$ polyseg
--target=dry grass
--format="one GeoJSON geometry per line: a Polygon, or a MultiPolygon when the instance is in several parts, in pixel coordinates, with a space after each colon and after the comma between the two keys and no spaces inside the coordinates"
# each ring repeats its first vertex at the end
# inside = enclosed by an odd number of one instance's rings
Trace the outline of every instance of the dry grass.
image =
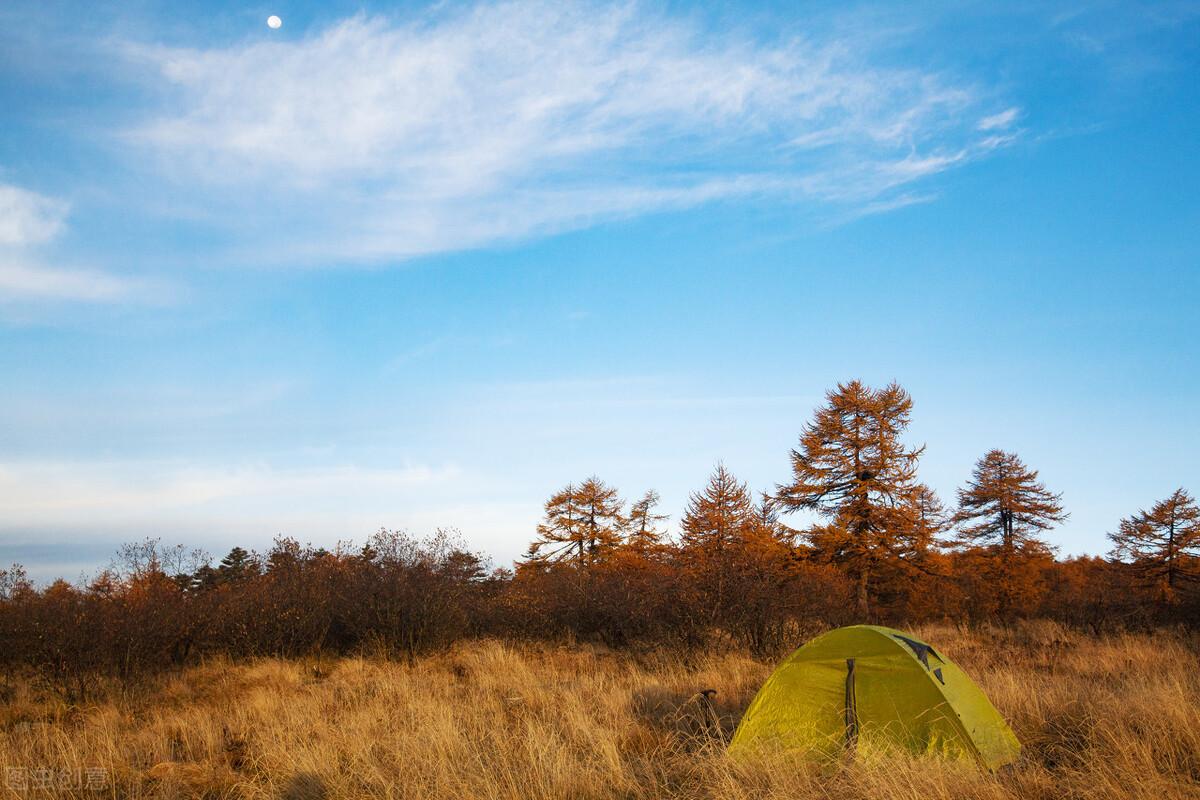
{"type": "Polygon", "coordinates": [[[69,707],[24,682],[0,688],[0,771],[24,776],[31,788],[5,791],[16,797],[547,798],[912,798],[1200,798],[1200,645],[1177,635],[1123,636],[1096,640],[1044,623],[1009,631],[921,630],[977,679],[1026,745],[1022,764],[1000,775],[987,775],[968,765],[921,759],[816,768],[784,755],[753,763],[726,759],[716,727],[728,734],[771,666],[736,654],[714,654],[682,663],[669,654],[629,655],[588,647],[566,649],[476,641],[411,666],[378,661],[211,663],[141,688],[111,691],[91,706],[69,707]],[[105,769],[106,789],[33,788],[47,777],[88,767],[105,769]],[[699,689],[716,689],[715,716],[694,698],[699,689]]]}

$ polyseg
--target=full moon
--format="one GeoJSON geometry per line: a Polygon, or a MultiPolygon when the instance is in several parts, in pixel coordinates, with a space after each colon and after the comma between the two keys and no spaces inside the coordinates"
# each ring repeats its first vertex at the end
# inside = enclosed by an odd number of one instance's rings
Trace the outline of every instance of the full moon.
{"type": "Polygon", "coordinates": [[[277,29],[281,27],[282,21],[280,17],[275,15],[268,16],[267,22],[268,26],[273,29],[277,29]]]}

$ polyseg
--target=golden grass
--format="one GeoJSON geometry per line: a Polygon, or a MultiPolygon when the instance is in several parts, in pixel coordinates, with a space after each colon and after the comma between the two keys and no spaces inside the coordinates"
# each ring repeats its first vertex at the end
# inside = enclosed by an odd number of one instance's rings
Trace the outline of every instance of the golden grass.
{"type": "Polygon", "coordinates": [[[682,662],[667,652],[633,655],[589,647],[547,647],[478,640],[410,665],[373,660],[213,662],[132,690],[113,686],[91,705],[71,708],[28,683],[10,682],[0,714],[0,775],[26,779],[28,789],[6,789],[12,797],[447,798],[878,798],[885,800],[948,798],[1200,798],[1200,644],[1168,633],[1095,639],[1038,622],[1012,630],[962,631],[941,627],[920,630],[979,682],[1026,745],[1022,764],[993,776],[966,764],[919,758],[818,768],[783,754],[752,762],[726,759],[715,726],[728,733],[772,666],[737,654],[711,654],[682,662]],[[89,767],[104,769],[104,790],[59,786],[45,791],[34,786],[89,767]],[[699,689],[716,689],[717,720],[694,699],[699,689]]]}

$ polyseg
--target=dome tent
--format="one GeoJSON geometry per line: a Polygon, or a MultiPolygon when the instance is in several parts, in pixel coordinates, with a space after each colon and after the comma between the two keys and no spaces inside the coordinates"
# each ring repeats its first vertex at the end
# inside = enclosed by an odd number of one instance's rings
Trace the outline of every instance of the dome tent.
{"type": "Polygon", "coordinates": [[[796,650],[776,669],[751,702],[735,733],[729,749],[733,752],[767,746],[804,749],[834,757],[846,750],[865,752],[900,748],[911,753],[975,759],[991,770],[1012,762],[1019,756],[1020,744],[1008,725],[973,681],[932,646],[903,632],[879,626],[859,625],[829,631],[796,650]]]}

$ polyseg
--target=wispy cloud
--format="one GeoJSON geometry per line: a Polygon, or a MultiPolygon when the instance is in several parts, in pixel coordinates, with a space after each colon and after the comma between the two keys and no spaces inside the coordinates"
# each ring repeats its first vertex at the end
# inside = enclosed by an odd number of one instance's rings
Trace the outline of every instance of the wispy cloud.
{"type": "Polygon", "coordinates": [[[845,224],[866,217],[883,214],[910,206],[929,203],[936,200],[937,196],[933,194],[904,193],[897,196],[870,202],[849,211],[842,217],[831,220],[830,227],[845,224]]]}
{"type": "Polygon", "coordinates": [[[903,185],[977,157],[979,102],[973,88],[927,71],[879,66],[868,49],[849,39],[794,30],[770,42],[626,3],[618,6],[534,2],[488,4],[405,19],[357,16],[294,40],[253,42],[215,50],[127,46],[128,56],[150,63],[169,85],[170,105],[129,133],[129,142],[153,148],[189,186],[201,181],[231,216],[225,220],[239,244],[285,261],[337,258],[383,260],[484,245],[732,197],[781,194],[821,204],[870,204],[903,185]],[[261,206],[270,199],[270,234],[259,215],[242,213],[261,206]]]}
{"type": "Polygon", "coordinates": [[[99,271],[55,268],[7,255],[0,250],[0,299],[41,300],[61,300],[95,302],[109,302],[127,299],[142,290],[143,286],[130,280],[99,271]]]}
{"type": "Polygon", "coordinates": [[[107,302],[148,297],[158,291],[151,284],[93,269],[47,266],[38,253],[38,247],[54,240],[64,230],[69,204],[16,186],[0,184],[0,302],[57,300],[62,301],[107,302]]]}
{"type": "Polygon", "coordinates": [[[238,509],[244,514],[258,508],[277,509],[281,503],[302,508],[382,496],[446,482],[458,474],[457,468],[412,465],[396,468],[369,468],[350,464],[308,468],[280,468],[262,464],[206,468],[167,462],[128,461],[124,462],[0,462],[0,505],[5,508],[7,523],[66,524],[90,519],[105,523],[189,511],[238,509]]]}
{"type": "Polygon", "coordinates": [[[1016,107],[1011,107],[1001,112],[987,116],[980,120],[976,128],[981,131],[990,131],[1003,130],[1009,128],[1018,117],[1020,113],[1020,109],[1016,107]]]}

